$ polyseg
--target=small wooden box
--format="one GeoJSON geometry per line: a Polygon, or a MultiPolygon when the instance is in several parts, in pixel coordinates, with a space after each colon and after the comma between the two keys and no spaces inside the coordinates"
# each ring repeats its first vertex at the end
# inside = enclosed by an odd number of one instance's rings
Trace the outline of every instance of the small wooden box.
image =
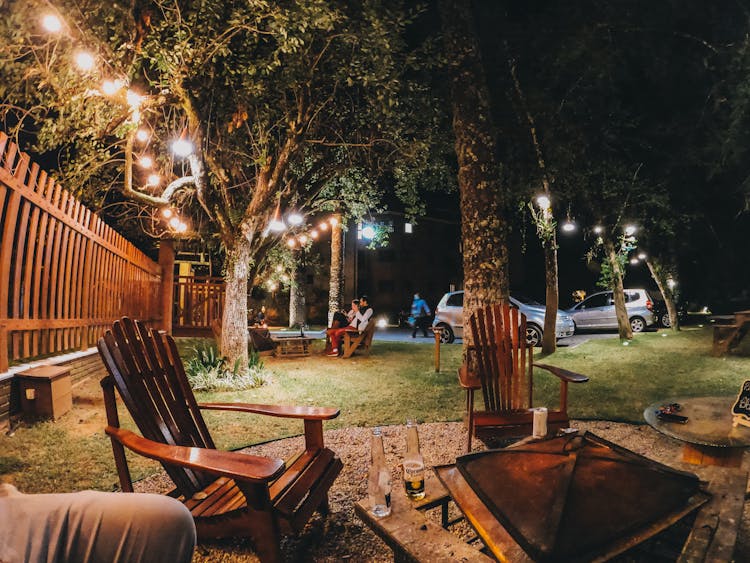
{"type": "Polygon", "coordinates": [[[21,407],[25,418],[32,419],[50,418],[57,419],[72,409],[72,399],[71,378],[69,368],[61,366],[39,366],[17,373],[20,389],[21,407]]]}

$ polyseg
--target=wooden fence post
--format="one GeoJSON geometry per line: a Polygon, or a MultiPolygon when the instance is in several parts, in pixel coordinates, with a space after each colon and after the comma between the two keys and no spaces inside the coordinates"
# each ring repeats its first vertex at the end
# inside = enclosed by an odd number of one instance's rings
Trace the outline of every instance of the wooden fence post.
{"type": "Polygon", "coordinates": [[[174,295],[174,268],[175,258],[174,241],[170,239],[162,239],[160,243],[158,261],[161,268],[161,282],[160,293],[161,329],[170,334],[172,333],[172,315],[174,295]]]}

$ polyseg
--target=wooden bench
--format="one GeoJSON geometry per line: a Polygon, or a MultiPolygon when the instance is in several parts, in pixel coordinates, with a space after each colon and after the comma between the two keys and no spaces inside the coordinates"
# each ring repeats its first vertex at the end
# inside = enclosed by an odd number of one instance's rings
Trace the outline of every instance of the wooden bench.
{"type": "Polygon", "coordinates": [[[352,356],[356,350],[360,349],[364,354],[369,355],[369,352],[374,334],[375,328],[375,324],[371,320],[361,333],[349,332],[344,333],[342,358],[348,358],[352,356]]]}
{"type": "Polygon", "coordinates": [[[745,311],[739,311],[734,314],[734,321],[730,324],[718,324],[714,326],[712,355],[718,357],[722,356],[736,348],[750,330],[750,310],[745,311]]]}

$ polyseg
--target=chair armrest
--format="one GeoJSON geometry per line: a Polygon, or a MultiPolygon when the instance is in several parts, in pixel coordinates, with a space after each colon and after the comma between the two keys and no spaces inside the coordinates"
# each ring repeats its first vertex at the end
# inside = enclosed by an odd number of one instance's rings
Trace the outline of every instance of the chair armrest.
{"type": "Polygon", "coordinates": [[[474,372],[469,370],[468,366],[465,364],[459,367],[458,372],[459,382],[462,388],[467,389],[478,389],[482,386],[480,378],[478,374],[474,372]]]}
{"type": "Polygon", "coordinates": [[[567,382],[576,383],[588,382],[589,377],[575,372],[558,367],[549,365],[548,364],[534,363],[532,366],[547,370],[562,380],[567,382]]]}
{"type": "Polygon", "coordinates": [[[273,405],[238,403],[198,403],[199,408],[207,410],[221,410],[253,413],[277,417],[302,419],[309,420],[328,420],[333,419],[339,416],[340,410],[335,408],[321,407],[295,406],[273,405]]]}
{"type": "Polygon", "coordinates": [[[271,481],[282,474],[285,468],[283,460],[205,448],[178,446],[159,443],[142,437],[128,430],[107,426],[104,431],[119,443],[138,454],[167,464],[180,466],[215,475],[228,477],[241,481],[264,483],[271,481]]]}

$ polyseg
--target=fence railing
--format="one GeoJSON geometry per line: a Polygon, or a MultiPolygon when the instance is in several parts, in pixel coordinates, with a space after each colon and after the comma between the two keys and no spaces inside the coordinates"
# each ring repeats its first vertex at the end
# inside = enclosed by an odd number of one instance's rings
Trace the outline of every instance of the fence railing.
{"type": "Polygon", "coordinates": [[[127,315],[148,321],[159,319],[159,291],[161,267],[136,248],[66,191],[24,153],[4,133],[0,132],[0,373],[7,371],[9,363],[35,357],[66,352],[89,347],[117,317],[127,315]]]}

